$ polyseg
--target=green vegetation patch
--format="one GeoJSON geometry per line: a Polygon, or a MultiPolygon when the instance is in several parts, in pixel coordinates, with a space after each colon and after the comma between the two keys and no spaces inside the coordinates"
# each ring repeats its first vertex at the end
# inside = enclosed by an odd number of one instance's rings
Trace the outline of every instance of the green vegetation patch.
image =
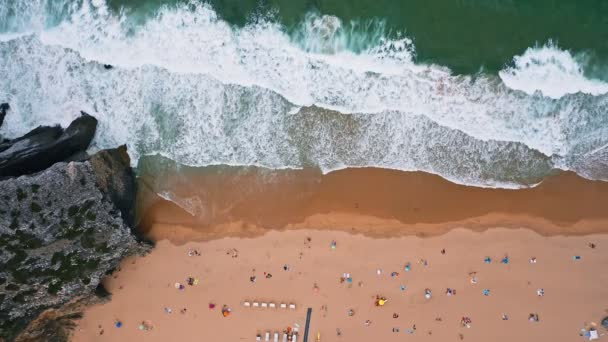
{"type": "Polygon", "coordinates": [[[41,211],[42,209],[42,208],[39,204],[35,202],[31,202],[30,207],[30,208],[33,213],[37,213],[41,211]]]}
{"type": "Polygon", "coordinates": [[[20,201],[25,200],[23,199],[27,198],[27,193],[22,190],[23,189],[17,188],[16,192],[17,196],[17,200],[20,201]]]}
{"type": "Polygon", "coordinates": [[[75,205],[68,207],[68,215],[69,217],[73,217],[78,213],[79,209],[79,207],[75,205]]]}
{"type": "Polygon", "coordinates": [[[31,184],[31,187],[32,193],[37,193],[40,187],[40,185],[36,184],[31,184]]]}

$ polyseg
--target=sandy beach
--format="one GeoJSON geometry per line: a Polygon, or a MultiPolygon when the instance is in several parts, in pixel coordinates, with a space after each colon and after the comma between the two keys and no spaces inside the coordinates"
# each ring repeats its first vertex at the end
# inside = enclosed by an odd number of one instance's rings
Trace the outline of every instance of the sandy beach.
{"type": "Polygon", "coordinates": [[[309,341],[315,341],[318,332],[322,341],[404,341],[578,341],[580,329],[608,315],[608,274],[602,271],[608,263],[608,236],[544,237],[530,230],[497,228],[478,233],[463,229],[455,229],[444,235],[428,238],[408,237],[377,239],[335,231],[301,230],[280,232],[274,231],[255,238],[227,238],[203,242],[189,242],[178,247],[164,239],[148,256],[125,260],[119,270],[104,283],[113,296],[109,303],[88,308],[74,335],[74,341],[254,341],[257,334],[280,332],[297,324],[303,333],[307,307],[312,309],[309,341]],[[248,308],[243,306],[243,301],[275,303],[277,308],[248,308]],[[374,305],[376,294],[389,299],[382,308],[374,305]],[[232,309],[230,317],[223,317],[219,309],[225,304],[232,309]],[[280,303],[296,303],[296,310],[278,308],[280,303]],[[462,316],[471,318],[470,329],[461,325],[462,316]],[[144,320],[151,330],[144,331],[137,328],[144,320]],[[528,321],[530,313],[538,314],[539,322],[528,321]],[[197,279],[197,285],[187,285],[187,277],[197,279]],[[426,287],[433,291],[430,299],[425,298],[426,287]],[[175,289],[176,281],[185,285],[183,290],[175,289]],[[447,287],[456,291],[451,297],[446,294],[447,287]],[[201,256],[189,256],[189,251],[199,251],[201,256]],[[538,289],[544,289],[544,296],[537,296],[538,289]],[[123,324],[120,328],[114,327],[117,319],[123,324]],[[508,254],[509,264],[500,262],[508,254]],[[352,282],[340,278],[349,275],[352,282]],[[483,262],[486,257],[492,258],[490,263],[483,262]],[[331,248],[332,241],[336,241],[336,249],[331,248]],[[403,269],[408,262],[410,271],[403,269]],[[470,282],[476,276],[477,284],[470,282]]]}
{"type": "Polygon", "coordinates": [[[583,340],[581,329],[596,324],[601,335],[607,332],[598,324],[608,313],[608,274],[602,271],[608,263],[608,211],[604,210],[608,191],[607,183],[586,180],[568,172],[554,175],[535,188],[515,190],[474,188],[454,184],[434,175],[376,169],[351,169],[323,175],[310,171],[272,171],[255,168],[236,168],[152,178],[141,177],[140,191],[146,208],[140,224],[143,233],[158,244],[146,257],[128,259],[103,283],[112,296],[109,302],[88,308],[74,333],[74,341],[255,341],[256,336],[277,332],[281,341],[284,329],[300,327],[298,341],[302,341],[307,307],[312,309],[309,341],[373,341],[572,341],[583,340]],[[177,204],[160,198],[156,193],[168,184],[177,204]],[[272,303],[276,308],[245,307],[243,302],[272,303]],[[377,297],[389,299],[384,306],[375,306],[377,297]],[[296,310],[279,308],[281,303],[296,305],[296,310]],[[224,304],[231,310],[229,317],[221,315],[224,304]],[[539,322],[529,321],[530,315],[538,315],[539,322]],[[462,325],[463,318],[470,319],[469,328],[462,325]],[[432,298],[424,296],[427,288],[432,298]]]}

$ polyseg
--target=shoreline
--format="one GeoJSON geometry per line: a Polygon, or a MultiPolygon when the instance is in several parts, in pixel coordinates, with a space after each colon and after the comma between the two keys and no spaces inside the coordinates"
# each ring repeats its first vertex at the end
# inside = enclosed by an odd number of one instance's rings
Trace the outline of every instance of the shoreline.
{"type": "Polygon", "coordinates": [[[478,231],[493,227],[519,228],[526,227],[544,235],[587,235],[597,233],[608,233],[608,211],[604,208],[608,199],[608,182],[586,180],[570,172],[563,172],[549,177],[536,187],[517,190],[482,188],[459,185],[432,174],[371,168],[340,170],[323,175],[317,170],[271,170],[254,167],[209,167],[188,169],[180,173],[160,173],[153,177],[145,173],[139,177],[140,187],[139,230],[153,240],[171,239],[173,243],[183,243],[189,240],[209,240],[225,237],[252,237],[261,235],[270,230],[308,229],[339,230],[379,238],[408,235],[431,236],[444,234],[458,226],[478,231]],[[175,202],[165,200],[156,194],[166,190],[173,195],[175,202]]]}

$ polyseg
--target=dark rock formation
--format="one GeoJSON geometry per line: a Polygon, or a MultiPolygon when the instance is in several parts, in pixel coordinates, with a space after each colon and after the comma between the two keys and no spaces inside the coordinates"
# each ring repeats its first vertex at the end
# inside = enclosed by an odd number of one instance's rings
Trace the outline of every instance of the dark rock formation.
{"type": "Polygon", "coordinates": [[[104,69],[109,70],[113,69],[113,66],[109,64],[105,64],[103,65],[104,69]]]}
{"type": "Polygon", "coordinates": [[[114,204],[120,211],[123,219],[130,227],[134,227],[135,207],[136,186],[135,175],[130,166],[130,159],[127,153],[127,149],[124,144],[116,149],[101,151],[91,157],[89,161],[93,168],[99,189],[107,195],[114,204]]]}
{"type": "Polygon", "coordinates": [[[65,131],[59,127],[38,127],[22,137],[0,143],[0,178],[13,177],[38,172],[47,168],[57,162],[65,160],[75,154],[83,152],[87,149],[95,134],[97,119],[83,112],[81,116],[72,122],[65,131]]]}
{"type": "MultiPolygon", "coordinates": [[[[30,322],[45,310],[59,308],[74,298],[91,296],[106,273],[115,268],[125,256],[146,250],[131,234],[130,223],[133,217],[135,181],[125,146],[117,149],[102,151],[83,162],[59,162],[39,173],[0,181],[0,337],[10,340],[30,322]]],[[[62,133],[52,146],[75,149],[87,145],[94,130],[93,117],[83,116],[62,133]],[[76,134],[82,137],[71,140],[76,134]]],[[[38,141],[48,141],[57,135],[57,128],[42,128],[33,133],[38,141]]],[[[33,146],[29,140],[26,146],[33,146]]],[[[61,151],[55,150],[56,157],[61,151]]]]}
{"type": "Polygon", "coordinates": [[[2,126],[3,122],[8,110],[10,109],[10,107],[8,103],[1,103],[0,106],[0,127],[2,126]]]}
{"type": "Polygon", "coordinates": [[[606,329],[608,330],[608,316],[604,318],[601,322],[602,326],[606,329]]]}

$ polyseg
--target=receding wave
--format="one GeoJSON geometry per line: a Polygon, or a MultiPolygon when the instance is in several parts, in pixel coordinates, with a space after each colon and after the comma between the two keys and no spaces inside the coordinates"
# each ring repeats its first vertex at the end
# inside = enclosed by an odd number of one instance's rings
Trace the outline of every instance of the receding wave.
{"type": "MultiPolygon", "coordinates": [[[[454,75],[444,66],[416,64],[414,42],[407,37],[388,31],[382,21],[343,23],[335,17],[311,14],[294,30],[288,30],[271,19],[260,18],[240,29],[225,23],[210,6],[197,3],[160,7],[156,16],[137,23],[125,12],[115,13],[101,0],[53,6],[58,19],[41,10],[43,23],[20,22],[2,27],[6,32],[0,40],[0,74],[5,75],[0,87],[0,99],[10,101],[13,110],[2,130],[9,136],[20,134],[39,124],[68,123],[81,108],[101,118],[96,146],[101,148],[127,142],[135,163],[141,155],[160,154],[186,165],[256,165],[274,168],[300,168],[315,165],[326,171],[347,167],[370,166],[431,172],[462,184],[512,187],[536,184],[553,168],[571,169],[593,179],[608,179],[608,170],[601,161],[608,145],[608,98],[600,92],[563,90],[562,94],[535,94],[532,88],[521,89],[493,74],[454,75]],[[115,66],[107,71],[102,64],[115,66]]],[[[515,79],[521,79],[521,66],[516,65],[515,79]]]]}

